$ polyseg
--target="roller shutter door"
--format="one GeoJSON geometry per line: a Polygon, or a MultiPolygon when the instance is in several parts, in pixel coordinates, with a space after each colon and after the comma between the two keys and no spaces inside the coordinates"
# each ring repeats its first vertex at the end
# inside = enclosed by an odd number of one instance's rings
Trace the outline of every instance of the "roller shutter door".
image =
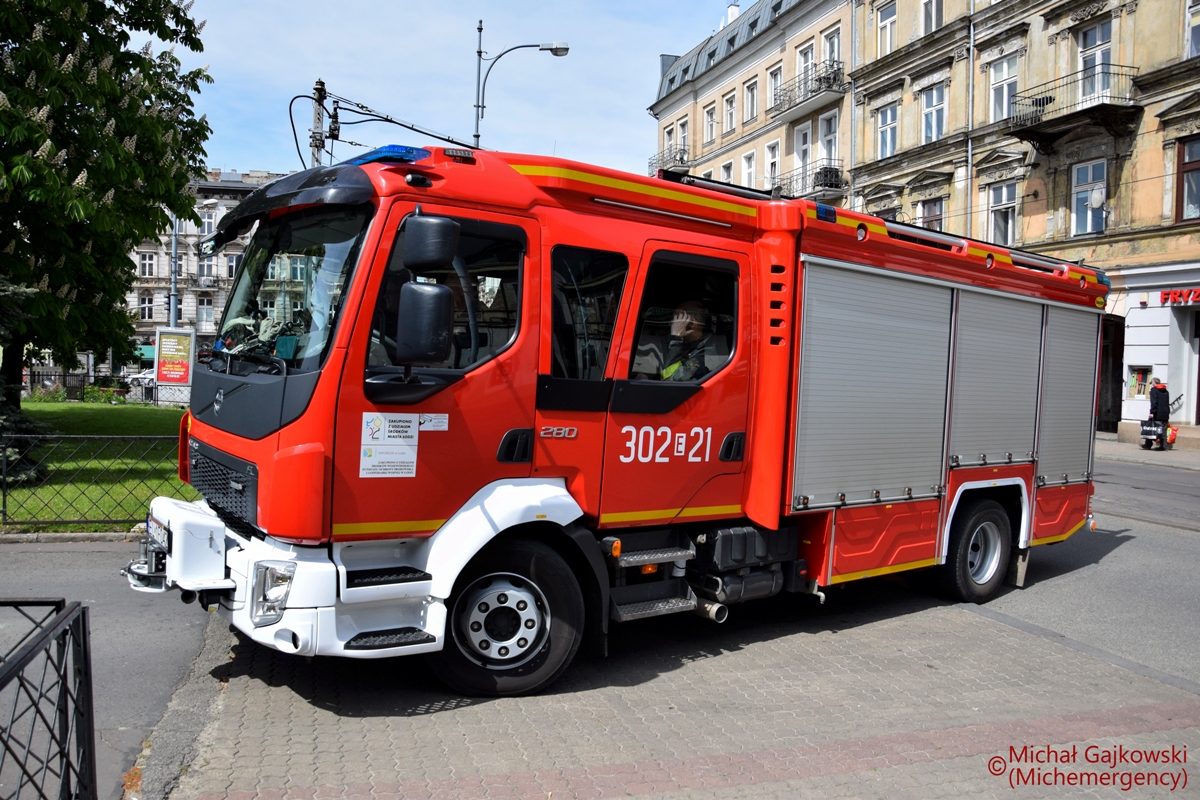
{"type": "Polygon", "coordinates": [[[1095,399],[1099,314],[1052,307],[1048,311],[1041,417],[1039,433],[1037,473],[1048,485],[1084,481],[1089,468],[1094,435],[1093,415],[1095,399]]]}
{"type": "Polygon", "coordinates": [[[1043,306],[1036,303],[965,291],[960,293],[956,336],[950,452],[962,466],[985,463],[1004,462],[1010,452],[1014,462],[1026,462],[1032,459],[1037,415],[1037,399],[1041,349],[1043,306]]]}
{"type": "Polygon", "coordinates": [[[801,378],[797,413],[793,501],[796,508],[838,505],[840,492],[848,503],[873,501],[877,490],[883,500],[902,498],[909,487],[913,497],[934,497],[941,478],[952,292],[947,288],[808,262],[805,269],[801,378]]]}

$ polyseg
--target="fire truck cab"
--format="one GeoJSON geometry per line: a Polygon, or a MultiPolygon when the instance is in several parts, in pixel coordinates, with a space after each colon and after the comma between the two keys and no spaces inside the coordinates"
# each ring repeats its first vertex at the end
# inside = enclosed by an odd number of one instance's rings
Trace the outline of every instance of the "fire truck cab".
{"type": "Polygon", "coordinates": [[[610,624],[689,610],[723,622],[729,606],[785,591],[815,593],[840,582],[930,567],[953,597],[983,603],[1008,579],[1020,584],[1030,547],[1064,540],[1088,521],[1100,320],[1108,285],[1103,272],[827,206],[680,176],[642,177],[559,159],[449,148],[388,146],[342,164],[297,173],[260,188],[226,216],[202,247],[207,254],[250,232],[213,350],[196,363],[191,405],[180,426],[180,476],[204,497],[193,504],[160,496],[151,503],[141,554],[125,570],[133,589],[199,598],[256,642],[287,653],[372,658],[431,653],[443,680],[466,694],[523,694],[544,688],[565,670],[585,638],[602,646],[610,624]]]}

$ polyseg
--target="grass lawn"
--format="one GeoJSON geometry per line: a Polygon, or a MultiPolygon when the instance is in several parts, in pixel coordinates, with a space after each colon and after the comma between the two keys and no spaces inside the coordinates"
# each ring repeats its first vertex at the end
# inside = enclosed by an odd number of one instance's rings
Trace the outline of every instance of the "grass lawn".
{"type": "Polygon", "coordinates": [[[11,480],[6,492],[6,530],[121,530],[144,518],[151,498],[161,495],[193,500],[199,496],[191,487],[180,482],[176,474],[178,425],[183,412],[179,409],[126,405],[122,406],[75,403],[26,403],[21,410],[46,427],[46,434],[95,437],[84,439],[26,439],[13,442],[25,466],[36,465],[36,469],[24,479],[11,480]],[[130,439],[134,436],[163,438],[130,439]]]}
{"type": "Polygon", "coordinates": [[[48,433],[72,435],[114,436],[157,435],[177,436],[183,411],[177,408],[162,408],[135,404],[113,405],[98,403],[32,403],[27,401],[22,403],[22,411],[31,418],[45,425],[48,433]]]}

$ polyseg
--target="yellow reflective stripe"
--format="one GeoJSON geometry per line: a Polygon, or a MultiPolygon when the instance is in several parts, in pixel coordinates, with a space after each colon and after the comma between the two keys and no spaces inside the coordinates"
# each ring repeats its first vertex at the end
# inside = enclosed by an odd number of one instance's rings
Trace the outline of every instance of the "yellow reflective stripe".
{"type": "Polygon", "coordinates": [[[739,505],[725,505],[721,506],[693,507],[683,509],[679,514],[680,517],[713,516],[718,515],[740,514],[743,508],[739,505]]]}
{"type": "Polygon", "coordinates": [[[660,375],[663,380],[669,379],[682,365],[682,362],[676,362],[660,371],[660,375]]]}
{"type": "Polygon", "coordinates": [[[1003,253],[980,249],[968,246],[967,255],[985,258],[989,255],[993,256],[994,261],[1002,263],[1012,264],[1012,260],[1010,255],[1003,253]]]}
{"type": "Polygon", "coordinates": [[[1064,534],[1039,539],[1035,538],[1030,542],[1030,546],[1049,544],[1063,541],[1068,538],[1084,526],[1087,521],[1086,518],[1080,522],[1069,531],[1064,534]]]}
{"type": "Polygon", "coordinates": [[[333,524],[332,529],[333,536],[349,536],[378,534],[420,532],[434,531],[441,527],[447,519],[434,520],[400,521],[360,523],[351,523],[333,524]]]}
{"type": "Polygon", "coordinates": [[[1077,272],[1068,272],[1068,277],[1071,279],[1083,279],[1089,283],[1097,283],[1099,279],[1094,275],[1089,275],[1077,272]]]}
{"type": "Polygon", "coordinates": [[[663,187],[647,186],[631,181],[608,177],[569,168],[534,165],[511,165],[514,170],[527,177],[553,177],[576,181],[602,187],[656,197],[742,215],[752,218],[757,218],[757,208],[753,206],[746,206],[712,198],[697,196],[684,192],[663,187]]]}
{"type": "Polygon", "coordinates": [[[663,519],[672,519],[682,510],[679,508],[667,509],[601,514],[600,523],[611,523],[628,522],[663,519]]]}
{"type": "MultiPolygon", "coordinates": [[[[859,220],[838,214],[836,219],[837,224],[857,229],[858,225],[863,224],[871,233],[887,235],[887,226],[865,220],[859,220]]],[[[817,219],[816,208],[811,206],[807,209],[806,216],[813,219],[817,219]]]]}
{"type": "Polygon", "coordinates": [[[854,580],[880,576],[924,567],[933,566],[939,563],[939,558],[932,558],[869,570],[852,572],[830,577],[830,585],[854,580]]]}

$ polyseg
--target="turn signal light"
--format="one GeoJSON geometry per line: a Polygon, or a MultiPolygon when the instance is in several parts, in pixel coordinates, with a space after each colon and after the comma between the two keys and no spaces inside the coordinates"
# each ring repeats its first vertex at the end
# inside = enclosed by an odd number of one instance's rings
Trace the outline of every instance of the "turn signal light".
{"type": "Polygon", "coordinates": [[[1097,524],[1095,520],[1094,519],[1091,523],[1090,528],[1093,532],[1097,529],[1097,524]]]}
{"type": "Polygon", "coordinates": [[[645,575],[652,574],[656,573],[659,568],[659,564],[646,564],[641,567],[641,574],[645,575]]]}
{"type": "Polygon", "coordinates": [[[607,537],[602,540],[601,544],[604,551],[609,557],[618,558],[621,554],[621,542],[619,538],[615,537],[607,537]]]}

